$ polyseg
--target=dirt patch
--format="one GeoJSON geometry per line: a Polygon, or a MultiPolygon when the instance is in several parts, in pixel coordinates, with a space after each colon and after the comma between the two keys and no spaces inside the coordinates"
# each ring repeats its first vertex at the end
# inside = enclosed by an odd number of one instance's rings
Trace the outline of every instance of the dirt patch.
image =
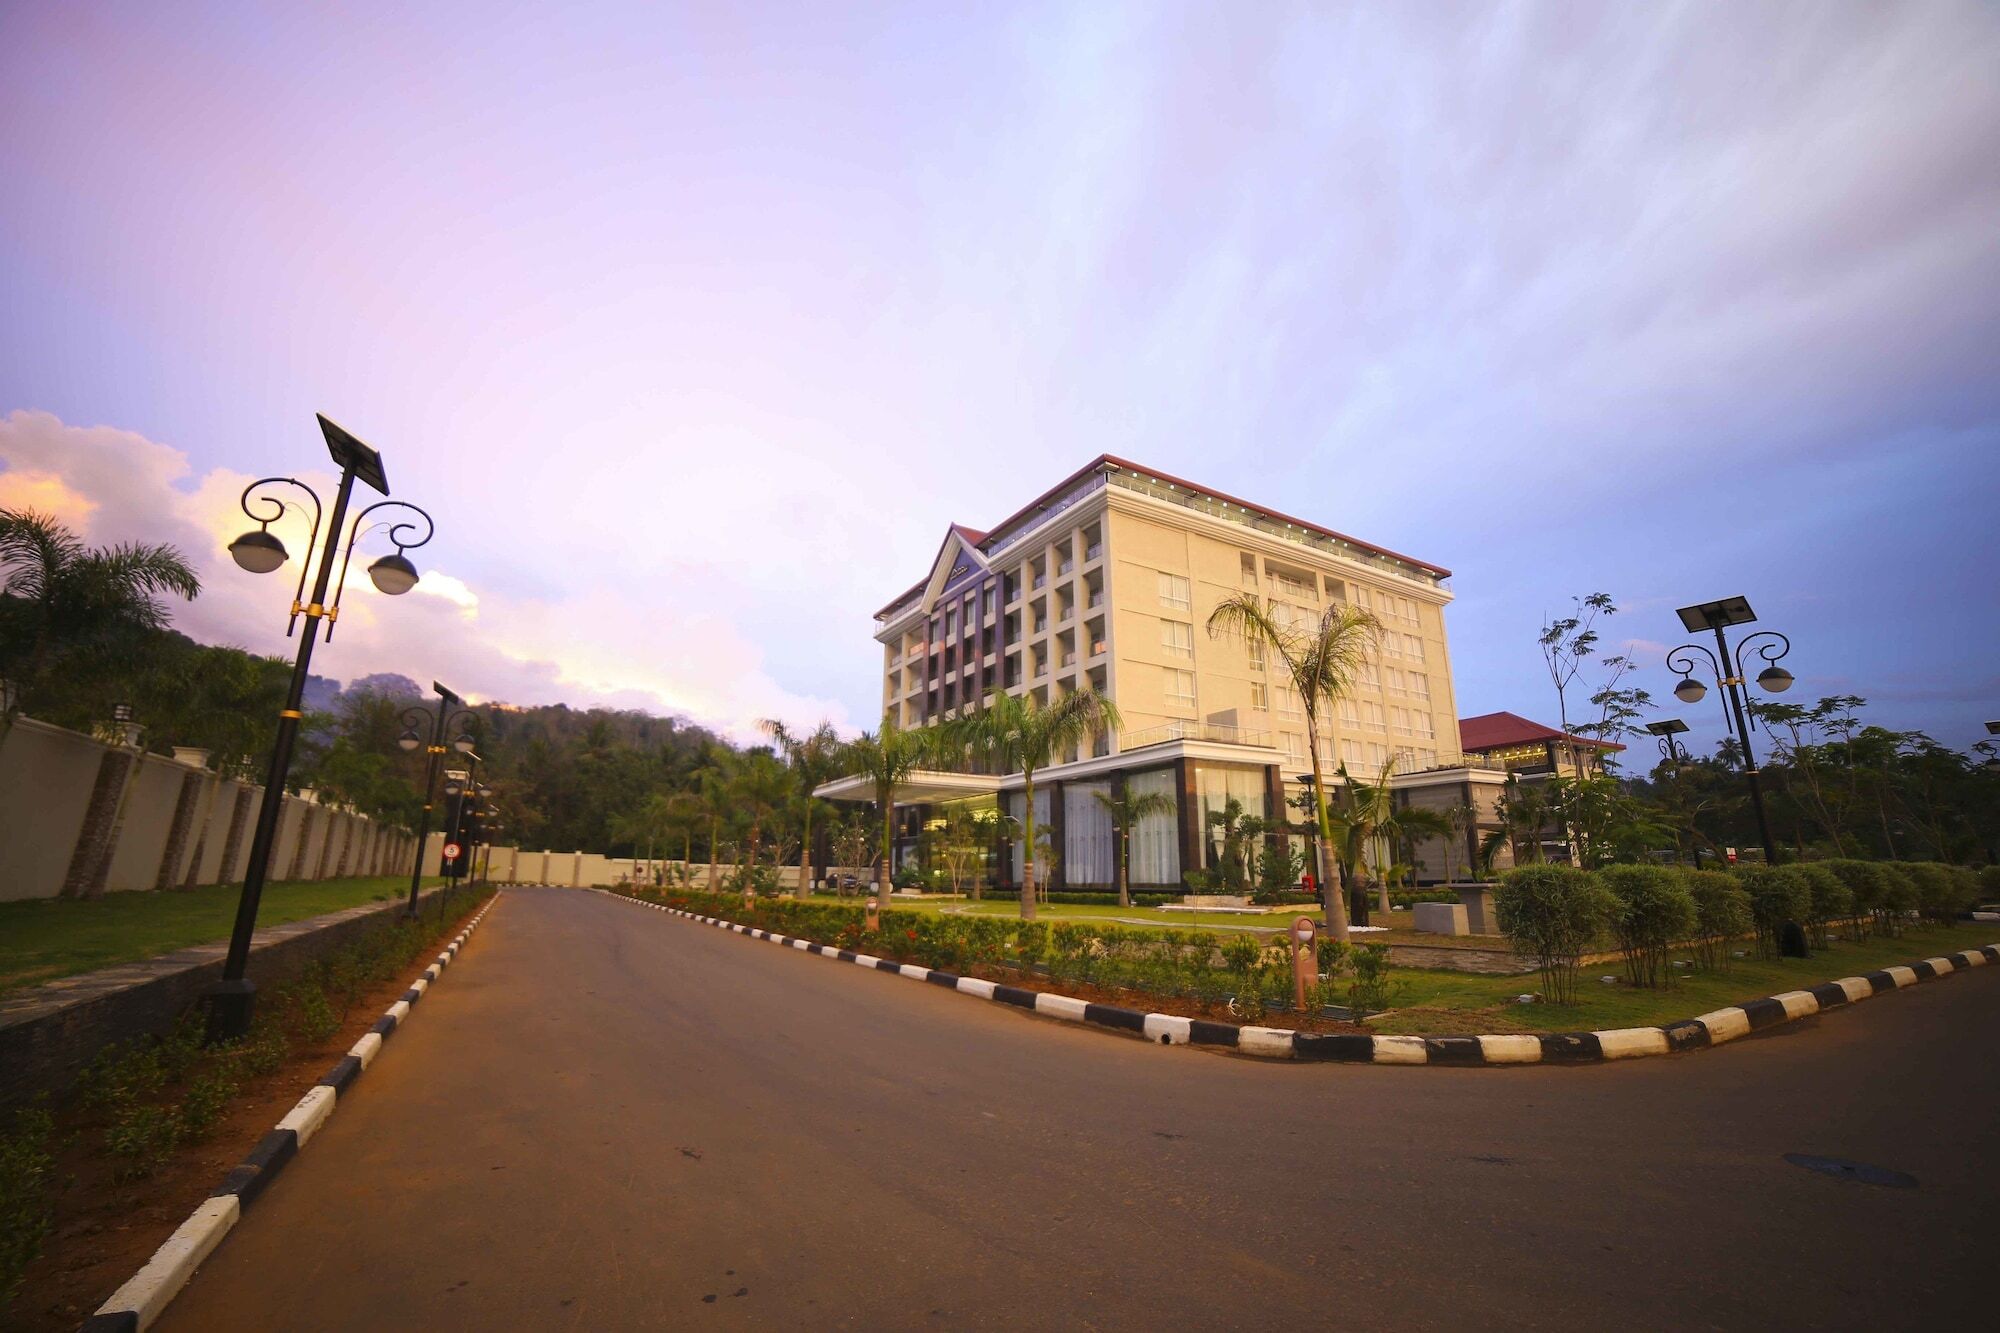
{"type": "MultiPolygon", "coordinates": [[[[70,1108],[59,1113],[55,1176],[63,1182],[56,1199],[54,1225],[41,1253],[25,1270],[22,1286],[0,1316],[5,1328],[30,1333],[72,1333],[106,1298],[136,1272],[254,1146],[402,995],[435,957],[427,951],[404,978],[384,982],[364,992],[351,1006],[334,1037],[290,1057],[284,1066],[269,1075],[248,1080],[207,1139],[179,1150],[170,1162],[140,1180],[118,1180],[118,1161],[102,1149],[108,1116],[70,1108]]],[[[434,943],[438,948],[461,928],[465,917],[439,927],[434,943]]]]}

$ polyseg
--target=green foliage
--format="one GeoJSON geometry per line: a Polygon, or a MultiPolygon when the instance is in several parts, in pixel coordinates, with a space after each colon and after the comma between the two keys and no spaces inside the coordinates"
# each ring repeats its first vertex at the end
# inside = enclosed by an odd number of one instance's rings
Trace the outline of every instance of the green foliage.
{"type": "Polygon", "coordinates": [[[1811,882],[1792,867],[1752,865],[1739,867],[1734,871],[1750,899],[1758,956],[1767,960],[1780,956],[1781,930],[1786,921],[1803,922],[1809,918],[1811,907],[1811,882]]]}
{"type": "Polygon", "coordinates": [[[1789,868],[1807,881],[1809,896],[1809,911],[1804,919],[1815,950],[1828,948],[1831,925],[1854,912],[1854,895],[1843,877],[1823,863],[1807,862],[1789,868]]]}
{"type": "Polygon", "coordinates": [[[1696,923],[1689,942],[1699,965],[1705,971],[1728,970],[1729,942],[1754,930],[1755,922],[1749,895],[1736,877],[1719,870],[1692,870],[1683,872],[1696,912],[1696,923]]]}
{"type": "Polygon", "coordinates": [[[1851,916],[1846,934],[1852,941],[1859,942],[1867,938],[1872,924],[1882,910],[1889,891],[1888,878],[1878,863],[1852,858],[1841,858],[1822,863],[1824,869],[1838,878],[1848,891],[1851,916]]]}
{"type": "Polygon", "coordinates": [[[1926,919],[1943,924],[1951,922],[1958,914],[1971,906],[1977,892],[1977,881],[1958,867],[1936,862],[1905,863],[1902,868],[1912,881],[1916,890],[1917,908],[1926,919]]]}
{"type": "Polygon", "coordinates": [[[1494,903],[1501,928],[1518,950],[1536,957],[1545,993],[1553,1004],[1573,1004],[1578,958],[1591,947],[1612,921],[1618,905],[1609,892],[1586,872],[1560,865],[1529,865],[1506,872],[1495,889],[1494,903]]]}
{"type": "Polygon", "coordinates": [[[1349,1006],[1358,1014],[1375,1013],[1391,1007],[1395,997],[1395,988],[1390,981],[1387,946],[1364,943],[1353,947],[1351,951],[1352,980],[1348,989],[1349,1006]]]}
{"type": "Polygon", "coordinates": [[[1609,923],[1626,960],[1628,976],[1633,985],[1650,987],[1671,986],[1674,980],[1668,957],[1672,947],[1697,932],[1700,911],[1684,876],[1667,867],[1647,865],[1614,865],[1597,871],[1597,881],[1617,900],[1609,923]]]}
{"type": "Polygon", "coordinates": [[[1990,864],[1979,868],[1977,873],[1978,895],[1981,902],[2000,903],[2000,865],[1990,864]]]}
{"type": "Polygon", "coordinates": [[[0,1315],[6,1311],[28,1263],[37,1255],[53,1223],[56,1182],[54,1175],[54,1121],[47,1111],[37,1106],[16,1112],[0,1129],[0,1315]]]}
{"type": "Polygon", "coordinates": [[[1876,926],[1881,932],[1892,937],[1900,935],[1911,916],[1917,912],[1920,906],[1917,882],[1904,865],[1892,862],[1877,862],[1876,869],[1882,881],[1882,896],[1876,912],[1876,926]]]}

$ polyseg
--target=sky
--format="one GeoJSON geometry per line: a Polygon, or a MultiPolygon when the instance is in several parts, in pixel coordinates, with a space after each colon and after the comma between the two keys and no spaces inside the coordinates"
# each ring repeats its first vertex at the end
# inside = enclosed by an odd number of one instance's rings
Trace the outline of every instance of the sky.
{"type": "Polygon", "coordinates": [[[0,503],[50,509],[95,541],[175,541],[203,568],[207,590],[176,622],[196,637],[281,653],[288,590],[228,563],[241,486],[268,473],[330,481],[315,410],[382,450],[393,492],[436,516],[418,591],[391,603],[362,581],[314,669],[339,679],[392,670],[481,699],[647,707],[752,736],[760,717],[871,726],[881,697],[872,612],[924,574],[949,522],[986,527],[1101,452],[1117,453],[1454,569],[1448,627],[1461,711],[1556,715],[1535,635],[1577,595],[1608,591],[1622,608],[1604,629],[1704,749],[1720,735],[1716,696],[1687,708],[1669,698],[1676,606],[1740,594],[1793,642],[1794,699],[1861,694],[1870,719],[1966,746],[2000,710],[2000,595],[2000,7],[1985,5],[1121,5],[6,5],[0,20],[0,503]]]}

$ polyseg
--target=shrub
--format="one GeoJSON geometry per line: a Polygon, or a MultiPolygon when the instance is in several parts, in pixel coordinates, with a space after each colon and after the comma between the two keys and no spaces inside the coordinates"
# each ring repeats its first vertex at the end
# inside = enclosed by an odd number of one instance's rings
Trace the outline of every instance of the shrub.
{"type": "Polygon", "coordinates": [[[1727,970],[1730,941],[1754,930],[1754,918],[1748,893],[1734,875],[1718,870],[1689,870],[1683,872],[1696,913],[1696,920],[1690,943],[1700,966],[1705,970],[1727,970]]]}
{"type": "Polygon", "coordinates": [[[1596,872],[1598,881],[1617,901],[1610,925],[1625,956],[1629,980],[1636,986],[1656,987],[1673,983],[1667,956],[1672,946],[1694,934],[1699,912],[1684,877],[1668,867],[1649,865],[1613,865],[1596,872]]]}
{"type": "Polygon", "coordinates": [[[1394,998],[1388,972],[1388,950],[1386,946],[1375,944],[1359,944],[1351,950],[1353,979],[1348,989],[1350,1007],[1359,1015],[1388,1009],[1394,998]]]}
{"type": "Polygon", "coordinates": [[[1882,909],[1889,882],[1877,862],[1843,857],[1823,863],[1825,869],[1839,878],[1848,891],[1851,898],[1848,937],[1857,942],[1867,939],[1870,927],[1882,909]]]}
{"type": "Polygon", "coordinates": [[[1890,937],[1899,936],[1910,917],[1918,910],[1919,902],[1916,882],[1902,862],[1877,862],[1876,867],[1883,884],[1882,898],[1876,914],[1876,927],[1890,937]]]}
{"type": "Polygon", "coordinates": [[[1917,909],[1929,920],[1945,923],[1953,921],[1961,911],[1970,906],[1974,888],[1958,871],[1957,867],[1935,862],[1905,863],[1902,868],[1911,879],[1915,890],[1917,909]]]}
{"type": "Polygon", "coordinates": [[[0,1134],[0,1313],[4,1313],[29,1262],[38,1254],[52,1224],[55,1187],[52,1141],[54,1132],[52,1117],[38,1106],[16,1113],[0,1134]]]}
{"type": "Polygon", "coordinates": [[[1545,993],[1553,1003],[1574,1004],[1577,960],[1603,932],[1617,907],[1608,891],[1586,872],[1560,865],[1528,865],[1506,872],[1495,891],[1494,900],[1500,927],[1518,949],[1537,958],[1545,993]]]}
{"type": "Polygon", "coordinates": [[[1980,868],[1977,872],[1978,898],[1981,903],[2000,903],[2000,865],[1989,864],[1980,868]]]}
{"type": "Polygon", "coordinates": [[[1782,928],[1786,922],[1802,922],[1808,919],[1811,907],[1811,891],[1809,881],[1790,866],[1750,865],[1737,868],[1735,873],[1749,897],[1756,937],[1758,957],[1768,959],[1780,957],[1782,928]]]}
{"type": "Polygon", "coordinates": [[[1803,877],[1808,886],[1809,907],[1805,920],[1814,949],[1824,949],[1830,946],[1829,933],[1832,923],[1851,914],[1854,907],[1854,897],[1845,880],[1825,863],[1810,862],[1789,868],[1796,874],[1803,877]]]}

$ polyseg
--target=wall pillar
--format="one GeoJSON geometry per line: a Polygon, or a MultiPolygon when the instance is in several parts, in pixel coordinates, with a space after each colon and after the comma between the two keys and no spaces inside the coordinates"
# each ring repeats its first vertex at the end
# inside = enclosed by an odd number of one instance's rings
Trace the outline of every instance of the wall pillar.
{"type": "Polygon", "coordinates": [[[218,882],[234,882],[238,877],[235,871],[241,847],[242,835],[252,805],[250,788],[247,784],[238,787],[234,802],[218,872],[218,882]]]}
{"type": "Polygon", "coordinates": [[[168,888],[175,880],[204,781],[204,773],[189,772],[184,775],[154,884],[155,891],[168,888]]]}
{"type": "Polygon", "coordinates": [[[1181,869],[1183,877],[1193,871],[1205,868],[1204,844],[1205,834],[1196,789],[1194,768],[1186,758],[1175,760],[1174,772],[1178,830],[1181,842],[1181,869]]]}
{"type": "Polygon", "coordinates": [[[66,898],[91,898],[101,894],[116,847],[116,827],[121,796],[137,760],[132,752],[121,749],[107,749],[103,755],[60,894],[66,898]]]}
{"type": "Polygon", "coordinates": [[[1068,882],[1068,871],[1066,850],[1066,806],[1065,783],[1058,781],[1049,784],[1049,815],[1048,828],[1049,842],[1052,849],[1052,865],[1046,887],[1051,892],[1067,888],[1068,882]]]}
{"type": "Polygon", "coordinates": [[[302,801],[299,804],[300,813],[293,852],[287,879],[295,881],[303,878],[307,851],[309,845],[315,807],[302,801]]]}

